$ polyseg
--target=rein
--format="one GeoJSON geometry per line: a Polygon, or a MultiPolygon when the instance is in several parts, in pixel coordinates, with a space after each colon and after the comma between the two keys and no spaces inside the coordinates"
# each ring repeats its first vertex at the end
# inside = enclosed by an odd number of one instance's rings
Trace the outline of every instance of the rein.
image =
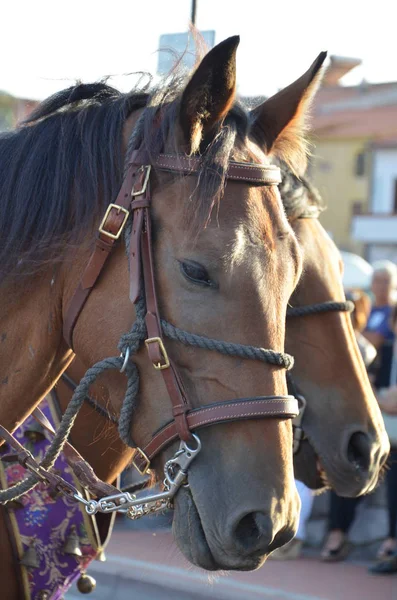
{"type": "MultiPolygon", "coordinates": [[[[216,403],[193,409],[185,392],[176,367],[168,355],[164,341],[165,336],[185,344],[227,354],[264,362],[289,370],[293,365],[293,358],[287,354],[246,345],[225,342],[186,332],[160,319],[155,285],[152,247],[151,200],[150,176],[152,168],[190,175],[199,172],[201,164],[200,159],[177,155],[160,154],[153,161],[145,152],[134,150],[131,155],[121,189],[115,202],[109,205],[98,230],[95,248],[70,303],[64,319],[64,338],[73,349],[73,331],[79,316],[104,267],[111,252],[124,229],[130,274],[130,299],[136,309],[136,320],[130,332],[122,336],[119,344],[120,356],[104,359],[90,368],[77,386],[59,427],[41,464],[0,425],[0,434],[17,453],[16,459],[32,473],[26,479],[7,490],[0,491],[0,505],[16,499],[43,481],[58,491],[84,504],[88,514],[116,512],[126,512],[131,519],[168,507],[181,485],[186,484],[189,465],[201,449],[200,438],[193,431],[209,425],[231,421],[262,418],[295,418],[299,413],[297,400],[292,396],[263,396],[216,403]],[[78,412],[88,395],[89,389],[102,372],[114,369],[126,373],[127,388],[119,419],[120,438],[128,445],[135,448],[133,464],[143,476],[149,470],[152,460],[175,440],[180,439],[179,451],[164,466],[164,492],[142,498],[113,488],[114,492],[104,497],[98,491],[98,480],[86,479],[85,484],[100,500],[87,500],[72,486],[50,470],[62,450],[67,451],[73,471],[81,467],[80,455],[71,459],[71,447],[66,441],[78,412]],[[162,373],[173,411],[173,420],[156,433],[143,449],[137,448],[130,436],[131,422],[139,387],[138,367],[129,358],[139,350],[143,340],[154,368],[162,373]]],[[[262,185],[278,185],[281,181],[280,170],[274,166],[229,162],[226,179],[262,185]]]]}

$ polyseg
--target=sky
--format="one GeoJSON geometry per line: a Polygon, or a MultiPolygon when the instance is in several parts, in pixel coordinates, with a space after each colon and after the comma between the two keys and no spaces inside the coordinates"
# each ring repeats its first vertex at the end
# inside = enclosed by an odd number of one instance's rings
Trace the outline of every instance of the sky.
{"type": "MultiPolygon", "coordinates": [[[[55,0],[15,1],[2,2],[1,14],[0,54],[2,58],[0,72],[0,89],[21,97],[41,99],[80,80],[90,82],[112,74],[111,83],[125,91],[131,88],[137,78],[127,74],[139,71],[156,72],[160,34],[182,32],[188,29],[191,0],[75,0],[60,2],[55,0]]],[[[374,3],[352,0],[272,0],[197,0],[197,27],[202,30],[215,29],[215,43],[238,33],[241,39],[237,60],[237,73],[239,92],[244,95],[268,95],[289,84],[308,68],[320,51],[327,50],[331,54],[361,58],[364,63],[344,78],[346,84],[358,83],[364,78],[372,82],[397,80],[396,9],[392,0],[378,0],[374,3]]]]}

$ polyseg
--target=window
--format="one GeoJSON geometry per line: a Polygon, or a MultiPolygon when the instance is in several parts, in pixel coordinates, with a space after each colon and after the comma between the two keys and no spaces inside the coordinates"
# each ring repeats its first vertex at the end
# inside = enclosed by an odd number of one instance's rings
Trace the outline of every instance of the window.
{"type": "Polygon", "coordinates": [[[361,177],[365,175],[365,152],[361,152],[356,155],[355,170],[355,172],[356,176],[361,177]]]}

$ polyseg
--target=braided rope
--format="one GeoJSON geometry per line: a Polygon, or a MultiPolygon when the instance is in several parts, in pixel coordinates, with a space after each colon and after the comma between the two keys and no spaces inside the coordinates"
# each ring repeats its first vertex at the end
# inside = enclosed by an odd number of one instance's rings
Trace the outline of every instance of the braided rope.
{"type": "Polygon", "coordinates": [[[315,304],[299,307],[289,307],[287,310],[287,317],[292,317],[305,316],[324,313],[329,312],[354,312],[354,303],[350,301],[337,302],[335,301],[327,301],[327,302],[315,304]]]}
{"type": "Polygon", "coordinates": [[[205,349],[212,351],[216,351],[229,356],[237,356],[243,358],[257,360],[272,364],[289,370],[293,367],[294,361],[293,357],[285,353],[277,352],[272,350],[241,344],[222,341],[184,331],[161,319],[161,324],[163,332],[168,338],[175,340],[187,345],[205,349]]]}
{"type": "MultiPolygon", "coordinates": [[[[95,381],[100,374],[107,370],[115,369],[120,370],[124,359],[117,357],[111,357],[98,362],[90,368],[89,368],[77,387],[69,404],[63,416],[58,429],[40,465],[45,469],[51,469],[62,450],[79,411],[82,405],[90,387],[95,381]]],[[[36,474],[31,474],[25,479],[6,490],[0,490],[0,504],[4,504],[12,500],[17,499],[27,492],[34,488],[39,482],[36,474]]],[[[131,365],[127,365],[127,375],[128,381],[126,394],[126,398],[130,396],[133,392],[130,380],[132,370],[131,365]]]]}

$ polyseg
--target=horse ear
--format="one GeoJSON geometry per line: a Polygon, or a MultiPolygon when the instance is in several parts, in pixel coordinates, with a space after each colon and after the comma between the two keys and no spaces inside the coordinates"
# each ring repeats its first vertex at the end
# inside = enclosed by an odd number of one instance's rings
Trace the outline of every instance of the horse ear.
{"type": "Polygon", "coordinates": [[[180,110],[180,121],[185,138],[190,147],[190,154],[197,151],[203,138],[216,124],[222,120],[229,110],[233,102],[236,89],[236,51],[240,40],[239,36],[233,36],[216,45],[203,59],[197,68],[182,95],[180,110]]]}
{"type": "Polygon", "coordinates": [[[321,52],[307,72],[293,83],[265,101],[251,112],[251,133],[260,146],[264,146],[267,153],[271,153],[283,159],[297,175],[302,174],[306,168],[308,150],[305,135],[307,128],[307,122],[308,110],[321,81],[323,71],[322,66],[328,52],[321,52]]]}

